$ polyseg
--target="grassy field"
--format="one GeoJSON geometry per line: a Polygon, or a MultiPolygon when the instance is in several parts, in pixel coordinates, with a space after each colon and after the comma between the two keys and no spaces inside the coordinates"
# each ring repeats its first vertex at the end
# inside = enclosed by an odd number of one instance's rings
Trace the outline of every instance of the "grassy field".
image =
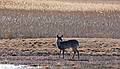
{"type": "Polygon", "coordinates": [[[28,65],[35,66],[33,67],[39,66],[43,69],[77,69],[109,69],[119,69],[120,59],[120,38],[119,40],[120,36],[120,5],[120,1],[118,0],[84,0],[52,0],[0,0],[0,60],[0,64],[11,64],[20,65],[18,64],[28,65]],[[59,53],[59,49],[56,46],[56,38],[49,38],[52,37],[56,37],[57,34],[63,34],[65,38],[65,40],[73,39],[77,39],[80,43],[79,49],[80,55],[80,60],[76,60],[77,56],[75,56],[75,59],[71,59],[71,57],[73,53],[71,49],[67,49],[67,53],[65,53],[65,59],[60,58],[58,57],[59,53]],[[1,39],[2,38],[8,38],[6,39],[1,39]],[[47,37],[48,38],[43,38],[43,37],[47,37]],[[33,38],[36,37],[38,38],[33,38]],[[66,38],[69,37],[71,38],[66,38]],[[82,38],[77,38],[80,37],[82,38]],[[14,38],[16,39],[11,39],[14,38]],[[115,38],[117,39],[112,39],[115,38]]]}
{"type": "Polygon", "coordinates": [[[107,1],[109,0],[105,1],[97,0],[98,1],[94,0],[93,1],[87,0],[86,1],[80,0],[74,0],[76,1],[69,0],[63,1],[65,0],[0,0],[0,8],[2,9],[6,8],[7,9],[19,9],[32,10],[37,9],[35,10],[40,10],[45,11],[43,10],[52,11],[104,11],[102,10],[107,11],[112,10],[110,11],[120,10],[120,9],[119,5],[120,6],[118,2],[119,2],[118,0],[114,1],[110,0],[112,1],[107,1]]]}
{"type": "Polygon", "coordinates": [[[120,38],[119,24],[120,20],[120,9],[119,0],[105,0],[107,1],[99,0],[91,0],[93,1],[87,0],[86,1],[80,0],[74,0],[76,1],[70,0],[27,0],[0,0],[0,38],[14,38],[18,37],[22,38],[33,37],[54,37],[58,34],[62,34],[66,37],[82,37],[87,38],[87,37],[110,38],[120,38]]]}
{"type": "MultiPolygon", "coordinates": [[[[3,56],[8,55],[12,56],[10,55],[17,56],[23,56],[21,55],[26,56],[24,55],[29,56],[46,55],[55,55],[59,54],[59,48],[58,50],[55,41],[56,43],[56,39],[52,38],[39,38],[37,39],[11,39],[13,40],[6,39],[0,40],[0,48],[1,50],[0,55],[3,56]]],[[[107,38],[109,39],[103,38],[72,38],[70,39],[75,39],[79,40],[80,43],[79,52],[80,50],[81,54],[86,55],[120,55],[120,45],[119,47],[120,43],[120,40],[118,39],[113,39],[107,38]]],[[[71,38],[69,38],[64,39],[67,40],[71,38]]],[[[71,49],[67,50],[69,51],[71,49]]],[[[67,52],[69,53],[71,52],[69,52],[67,52]]]]}
{"type": "Polygon", "coordinates": [[[76,12],[66,12],[50,11],[46,11],[44,12],[36,10],[32,10],[28,11],[24,10],[15,10],[5,9],[1,9],[0,12],[0,37],[2,38],[6,38],[6,35],[11,35],[12,38],[21,37],[19,38],[26,37],[54,37],[58,34],[62,34],[66,37],[80,37],[87,38],[91,37],[96,38],[94,37],[103,38],[120,38],[120,26],[119,28],[120,22],[120,12],[118,11],[111,12],[113,11],[106,12],[104,11],[100,13],[101,12],[93,12],[89,11],[83,12],[82,11],[76,12]]]}
{"type": "Polygon", "coordinates": [[[55,38],[38,38],[36,39],[14,39],[10,40],[6,39],[0,40],[0,63],[3,64],[10,64],[21,65],[19,64],[26,65],[30,65],[35,67],[38,66],[42,67],[44,69],[48,68],[51,69],[55,68],[70,69],[76,68],[89,69],[100,69],[98,68],[107,69],[105,68],[110,69],[120,68],[119,66],[120,62],[120,40],[118,39],[113,39],[107,38],[109,39],[103,38],[65,38],[65,40],[73,39],[77,39],[80,43],[80,45],[78,49],[80,53],[80,60],[77,60],[77,56],[75,56],[75,59],[71,59],[73,53],[71,49],[67,49],[65,55],[65,59],[59,58],[59,49],[55,46],[56,40],[55,38]]]}

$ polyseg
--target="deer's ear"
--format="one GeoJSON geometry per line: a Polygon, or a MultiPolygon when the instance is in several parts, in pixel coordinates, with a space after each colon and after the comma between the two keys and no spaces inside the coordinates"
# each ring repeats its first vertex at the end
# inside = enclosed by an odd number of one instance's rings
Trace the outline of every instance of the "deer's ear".
{"type": "Polygon", "coordinates": [[[60,36],[63,37],[63,35],[60,36]]]}
{"type": "Polygon", "coordinates": [[[57,34],[57,39],[59,37],[57,34]]]}

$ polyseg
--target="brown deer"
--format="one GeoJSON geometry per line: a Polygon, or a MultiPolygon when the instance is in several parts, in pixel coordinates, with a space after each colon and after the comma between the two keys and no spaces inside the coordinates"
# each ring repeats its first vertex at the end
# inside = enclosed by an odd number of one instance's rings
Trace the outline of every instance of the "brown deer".
{"type": "Polygon", "coordinates": [[[64,59],[64,55],[65,49],[69,48],[73,48],[72,49],[74,53],[72,59],[73,59],[77,51],[78,57],[79,60],[79,51],[77,49],[78,45],[79,47],[79,42],[77,40],[73,40],[63,41],[62,37],[64,36],[62,35],[63,36],[58,36],[57,34],[57,45],[60,50],[60,53],[59,58],[61,54],[61,51],[64,51],[62,52],[63,56],[63,60],[64,59]]]}

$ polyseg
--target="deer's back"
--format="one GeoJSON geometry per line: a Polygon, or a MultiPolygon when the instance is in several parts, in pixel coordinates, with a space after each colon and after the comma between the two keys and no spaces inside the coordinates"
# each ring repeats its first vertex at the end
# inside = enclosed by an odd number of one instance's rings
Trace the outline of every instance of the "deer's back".
{"type": "Polygon", "coordinates": [[[76,40],[67,40],[69,41],[64,41],[60,42],[60,45],[58,47],[61,49],[71,48],[75,48],[75,47],[79,46],[79,42],[76,40]]]}

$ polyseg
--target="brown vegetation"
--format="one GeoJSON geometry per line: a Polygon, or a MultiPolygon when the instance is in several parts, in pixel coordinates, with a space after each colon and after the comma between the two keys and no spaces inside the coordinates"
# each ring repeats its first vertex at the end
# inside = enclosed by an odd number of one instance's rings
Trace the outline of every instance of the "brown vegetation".
{"type": "Polygon", "coordinates": [[[66,12],[48,11],[44,12],[35,10],[28,11],[22,10],[8,10],[2,9],[4,10],[0,10],[0,18],[1,16],[0,23],[0,35],[1,39],[3,37],[4,39],[4,35],[5,31],[9,30],[10,28],[10,31],[13,37],[48,37],[54,37],[58,34],[62,34],[66,37],[94,37],[116,38],[120,38],[120,26],[119,28],[120,22],[120,13],[119,11],[111,12],[113,11],[105,12],[106,11],[100,12],[89,12],[91,11],[83,12],[66,12]]]}
{"type": "Polygon", "coordinates": [[[119,66],[120,62],[120,41],[119,39],[115,39],[97,38],[65,38],[65,40],[74,39],[75,39],[79,40],[80,44],[79,50],[80,52],[80,60],[76,60],[77,58],[77,56],[74,57],[76,58],[71,60],[70,54],[73,53],[71,49],[67,49],[67,53],[65,53],[65,59],[59,58],[58,53],[59,53],[59,49],[53,45],[55,45],[55,43],[56,39],[52,38],[38,38],[36,39],[12,39],[10,40],[6,39],[0,40],[0,63],[3,64],[17,64],[17,65],[21,64],[30,65],[36,67],[36,66],[40,66],[40,68],[47,69],[45,68],[55,69],[59,68],[66,69],[74,68],[91,69],[95,69],[97,68],[104,69],[108,68],[107,69],[113,68],[112,69],[120,68],[119,66]]]}
{"type": "MultiPolygon", "coordinates": [[[[33,56],[48,55],[55,55],[59,54],[59,49],[55,46],[56,44],[55,45],[56,40],[53,38],[40,38],[36,39],[14,39],[10,40],[6,39],[0,40],[0,48],[1,50],[0,55],[3,56],[9,56],[7,55],[12,56],[33,56]]],[[[120,51],[120,42],[119,44],[120,40],[118,39],[108,39],[102,38],[104,39],[100,38],[99,39],[97,38],[82,38],[80,39],[76,38],[79,40],[80,44],[79,50],[81,55],[83,54],[84,55],[120,55],[119,53],[120,51]]],[[[69,53],[73,51],[71,49],[67,49],[69,50],[67,54],[71,54],[69,53]]],[[[66,40],[68,40],[67,38],[66,40]]]]}
{"type": "Polygon", "coordinates": [[[116,38],[120,38],[120,33],[119,29],[120,21],[120,14],[119,9],[120,9],[118,0],[113,0],[115,1],[109,0],[104,1],[102,0],[89,0],[84,1],[82,0],[74,0],[76,1],[68,0],[65,1],[63,0],[22,0],[0,0],[0,38],[6,38],[5,35],[6,31],[9,31],[13,39],[15,37],[21,38],[40,37],[54,37],[58,34],[62,34],[66,37],[94,37],[116,38]]]}
{"type": "Polygon", "coordinates": [[[93,1],[89,0],[84,1],[82,0],[74,0],[76,1],[69,0],[63,1],[65,0],[0,0],[0,8],[3,9],[5,8],[10,9],[19,9],[32,10],[36,9],[38,10],[42,10],[42,11],[46,10],[50,11],[48,10],[59,11],[104,11],[102,10],[106,11],[110,10],[114,11],[115,10],[120,10],[119,3],[120,2],[116,0],[112,1],[113,0],[109,1],[102,1],[96,0],[98,1],[94,0],[93,1]]]}

